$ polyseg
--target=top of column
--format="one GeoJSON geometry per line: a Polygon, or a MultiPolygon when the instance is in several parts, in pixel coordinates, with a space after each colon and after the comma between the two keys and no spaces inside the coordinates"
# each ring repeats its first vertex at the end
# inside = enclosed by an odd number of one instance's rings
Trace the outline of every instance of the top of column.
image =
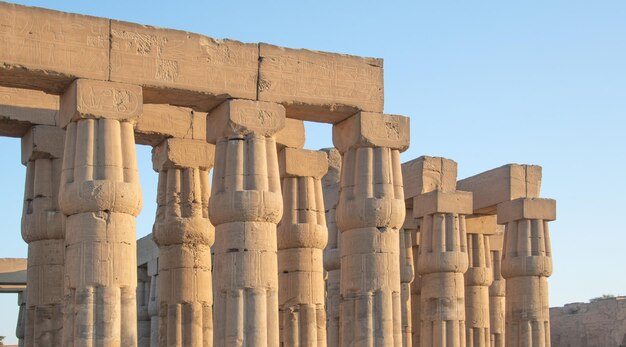
{"type": "Polygon", "coordinates": [[[279,104],[267,102],[238,99],[232,99],[224,102],[209,113],[207,120],[207,141],[214,144],[221,138],[232,136],[244,136],[253,133],[262,136],[272,136],[285,126],[285,108],[279,104]]]}
{"type": "Polygon", "coordinates": [[[385,147],[404,151],[409,147],[410,137],[409,128],[410,118],[397,115],[388,115],[380,113],[362,111],[341,122],[338,123],[333,126],[333,142],[336,148],[342,153],[344,153],[351,148],[368,147],[385,147]]]}
{"type": "Polygon", "coordinates": [[[105,118],[136,123],[143,110],[143,94],[140,86],[111,82],[83,79],[76,79],[69,87],[61,97],[60,102],[60,127],[64,128],[71,122],[80,119],[98,119],[105,118]]]}

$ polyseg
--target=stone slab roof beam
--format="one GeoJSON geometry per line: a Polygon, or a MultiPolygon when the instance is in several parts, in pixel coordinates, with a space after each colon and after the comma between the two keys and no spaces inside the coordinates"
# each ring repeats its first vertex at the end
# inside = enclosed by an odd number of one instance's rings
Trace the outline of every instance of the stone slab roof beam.
{"type": "Polygon", "coordinates": [[[539,196],[541,183],[542,171],[541,166],[531,165],[508,164],[461,180],[457,181],[457,189],[474,193],[474,214],[496,214],[497,204],[507,201],[523,197],[533,198],[539,196]]]}
{"type": "Polygon", "coordinates": [[[31,89],[58,95],[62,94],[76,78],[133,84],[142,87],[145,104],[168,104],[188,107],[197,111],[208,112],[226,100],[233,98],[275,102],[285,105],[289,118],[337,124],[360,111],[382,113],[384,104],[383,59],[359,57],[340,54],[279,47],[263,43],[243,43],[232,40],[220,40],[193,33],[88,16],[67,13],[7,3],[0,3],[0,28],[0,86],[31,89]]]}

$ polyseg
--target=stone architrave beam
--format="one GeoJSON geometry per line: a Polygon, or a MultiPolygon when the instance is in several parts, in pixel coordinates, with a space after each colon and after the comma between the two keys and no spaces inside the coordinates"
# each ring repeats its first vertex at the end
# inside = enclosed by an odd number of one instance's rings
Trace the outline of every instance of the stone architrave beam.
{"type": "Polygon", "coordinates": [[[193,33],[18,5],[0,1],[0,86],[39,90],[51,94],[61,95],[75,79],[88,79],[137,85],[143,89],[144,102],[148,104],[168,104],[187,107],[206,113],[228,99],[235,98],[282,103],[286,108],[290,118],[331,123],[337,123],[360,111],[383,112],[383,63],[381,59],[367,58],[298,49],[290,49],[264,44],[251,44],[230,40],[220,40],[193,33]]]}
{"type": "Polygon", "coordinates": [[[472,192],[474,197],[474,214],[495,214],[497,205],[503,202],[512,200],[523,197],[533,198],[539,196],[541,183],[541,167],[534,165],[509,164],[457,181],[457,189],[472,192]]]}

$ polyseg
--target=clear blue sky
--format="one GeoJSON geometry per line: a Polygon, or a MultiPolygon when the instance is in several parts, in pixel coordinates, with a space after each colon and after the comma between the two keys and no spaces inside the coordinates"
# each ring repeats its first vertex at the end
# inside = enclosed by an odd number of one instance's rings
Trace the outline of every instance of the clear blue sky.
{"type": "MultiPolygon", "coordinates": [[[[15,1],[24,4],[191,31],[217,38],[231,38],[246,42],[267,42],[279,45],[385,58],[385,112],[411,116],[411,147],[401,158],[406,161],[424,154],[448,157],[458,162],[460,179],[508,163],[531,163],[543,166],[543,196],[558,199],[558,220],[551,224],[555,271],[550,280],[551,306],[586,300],[606,293],[626,295],[626,278],[620,271],[626,264],[626,224],[618,218],[624,213],[626,157],[626,1],[581,1],[467,2],[437,1],[421,2],[325,1],[125,1],[104,1],[15,1]]],[[[1,181],[0,217],[4,226],[0,252],[1,257],[26,257],[26,247],[20,236],[21,203],[25,170],[19,162],[19,140],[0,138],[1,181]]],[[[138,146],[145,209],[138,219],[138,235],[143,236],[151,230],[155,208],[156,175],[151,169],[149,148],[138,146]]],[[[0,335],[14,336],[16,297],[0,294],[0,335]]],[[[331,147],[330,126],[312,125],[307,128],[307,148],[331,147]]]]}

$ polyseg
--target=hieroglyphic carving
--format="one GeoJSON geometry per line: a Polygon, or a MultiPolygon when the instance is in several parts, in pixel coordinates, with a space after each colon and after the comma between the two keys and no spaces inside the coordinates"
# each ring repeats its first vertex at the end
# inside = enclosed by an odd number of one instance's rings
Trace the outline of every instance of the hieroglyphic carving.
{"type": "Polygon", "coordinates": [[[198,91],[214,95],[226,94],[220,97],[221,101],[229,96],[255,99],[258,69],[258,50],[257,45],[228,40],[217,40],[200,35],[176,30],[164,29],[117,21],[111,21],[111,80],[144,85],[156,88],[175,88],[198,91]]]}
{"type": "MultiPolygon", "coordinates": [[[[279,102],[284,103],[286,107],[304,104],[314,105],[326,113],[339,111],[342,115],[326,115],[332,118],[333,123],[344,119],[358,110],[382,112],[383,108],[383,60],[304,50],[288,49],[266,44],[260,44],[259,100],[279,102]]],[[[302,110],[294,110],[292,117],[308,120],[315,115],[302,110]]]]}
{"type": "MultiPolygon", "coordinates": [[[[9,74],[0,74],[0,81],[9,80],[10,84],[17,86],[50,84],[50,80],[55,80],[69,84],[75,77],[91,78],[104,80],[108,78],[109,52],[109,20],[105,19],[27,7],[0,2],[0,69],[28,68],[29,77],[26,81],[9,74]],[[48,71],[54,71],[51,75],[48,71]]],[[[64,86],[62,83],[56,88],[59,93],[64,86]]]]}
{"type": "Polygon", "coordinates": [[[60,110],[61,126],[65,126],[71,121],[83,118],[104,118],[135,121],[141,115],[143,103],[142,88],[138,86],[111,82],[77,79],[69,88],[62,98],[60,105],[60,110]]]}

